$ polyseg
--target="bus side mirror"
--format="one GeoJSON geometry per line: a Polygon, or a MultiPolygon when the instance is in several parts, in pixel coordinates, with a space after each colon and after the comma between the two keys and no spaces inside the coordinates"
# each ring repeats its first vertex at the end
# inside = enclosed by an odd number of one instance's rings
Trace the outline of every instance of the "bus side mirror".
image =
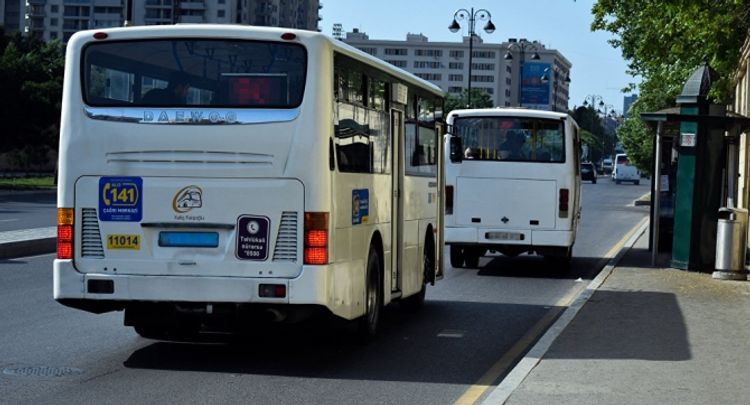
{"type": "Polygon", "coordinates": [[[450,159],[452,163],[458,163],[462,162],[463,158],[463,151],[461,138],[456,136],[451,136],[449,141],[450,149],[450,159]]]}

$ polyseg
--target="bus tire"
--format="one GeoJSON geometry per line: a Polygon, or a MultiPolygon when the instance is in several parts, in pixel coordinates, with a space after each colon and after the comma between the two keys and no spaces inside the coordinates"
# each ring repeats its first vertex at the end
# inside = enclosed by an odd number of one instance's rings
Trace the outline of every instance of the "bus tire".
{"type": "Polygon", "coordinates": [[[466,268],[479,268],[479,262],[480,256],[484,256],[484,249],[480,248],[476,248],[472,249],[467,249],[464,254],[465,256],[466,268]]]}
{"type": "Polygon", "coordinates": [[[426,294],[426,290],[428,281],[434,280],[435,270],[435,264],[434,243],[429,237],[425,243],[423,253],[423,273],[422,286],[421,290],[417,293],[404,299],[401,301],[403,308],[409,311],[415,311],[421,308],[424,304],[426,294]]]}
{"type": "Polygon", "coordinates": [[[450,260],[452,268],[460,268],[463,266],[464,258],[464,254],[463,249],[457,246],[451,245],[450,248],[450,260]]]}
{"type": "Polygon", "coordinates": [[[383,303],[382,288],[382,280],[380,266],[380,256],[375,248],[371,245],[368,257],[365,285],[365,312],[363,316],[358,319],[357,332],[359,340],[364,343],[371,341],[375,338],[379,327],[381,311],[383,303]]]}

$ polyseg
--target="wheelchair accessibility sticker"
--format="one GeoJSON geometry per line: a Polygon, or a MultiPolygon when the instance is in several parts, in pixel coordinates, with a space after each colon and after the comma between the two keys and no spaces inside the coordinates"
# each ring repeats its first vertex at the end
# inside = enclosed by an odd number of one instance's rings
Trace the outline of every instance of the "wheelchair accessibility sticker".
{"type": "Polygon", "coordinates": [[[142,217],[142,178],[138,177],[101,177],[99,181],[99,219],[102,221],[113,221],[136,222],[141,221],[142,217]]]}

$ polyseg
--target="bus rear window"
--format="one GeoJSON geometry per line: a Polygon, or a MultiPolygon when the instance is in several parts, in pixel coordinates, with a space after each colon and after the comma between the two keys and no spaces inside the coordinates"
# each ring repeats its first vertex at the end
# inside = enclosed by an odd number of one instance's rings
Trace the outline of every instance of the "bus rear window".
{"type": "Polygon", "coordinates": [[[86,104],[94,106],[143,107],[163,106],[168,107],[291,108],[301,105],[304,90],[307,56],[304,47],[298,44],[274,42],[230,40],[172,39],[168,40],[117,41],[88,44],[83,53],[83,92],[86,104]]]}
{"type": "Polygon", "coordinates": [[[456,118],[453,124],[453,135],[461,138],[464,151],[464,158],[470,160],[565,163],[565,138],[563,121],[557,120],[523,117],[489,116],[487,117],[472,117],[456,118]]]}

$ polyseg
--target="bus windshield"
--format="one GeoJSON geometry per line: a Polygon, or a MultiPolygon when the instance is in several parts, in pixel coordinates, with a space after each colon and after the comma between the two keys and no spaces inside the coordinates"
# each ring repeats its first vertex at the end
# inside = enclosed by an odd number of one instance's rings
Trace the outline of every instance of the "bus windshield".
{"type": "Polygon", "coordinates": [[[84,101],[90,106],[143,107],[155,106],[178,107],[278,108],[292,108],[300,106],[304,90],[307,56],[305,48],[298,44],[274,42],[234,40],[178,39],[161,40],[118,41],[94,43],[85,47],[82,60],[84,101]]]}
{"type": "Polygon", "coordinates": [[[522,117],[491,116],[493,117],[468,117],[456,118],[453,125],[453,135],[461,138],[464,151],[464,158],[471,160],[564,163],[565,159],[564,141],[565,137],[563,122],[558,120],[522,117]]]}

